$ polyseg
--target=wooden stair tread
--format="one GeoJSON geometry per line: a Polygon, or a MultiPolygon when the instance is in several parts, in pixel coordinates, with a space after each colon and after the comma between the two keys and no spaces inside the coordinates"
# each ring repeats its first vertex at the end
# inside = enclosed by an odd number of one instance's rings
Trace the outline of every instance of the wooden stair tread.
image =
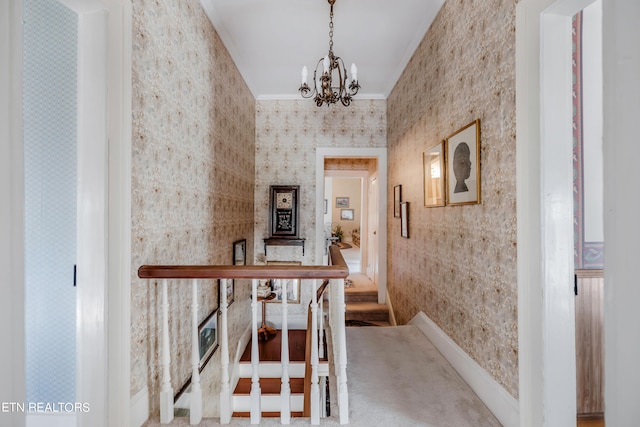
{"type": "MultiPolygon", "coordinates": [[[[280,412],[263,412],[262,411],[261,416],[267,418],[279,418],[280,416],[280,412]]],[[[233,417],[243,418],[247,418],[251,417],[250,412],[233,412],[233,417]]],[[[303,417],[303,413],[300,411],[294,411],[296,412],[291,412],[291,417],[303,417]]]]}
{"type": "Polygon", "coordinates": [[[379,304],[376,302],[358,302],[354,303],[347,303],[346,308],[347,312],[373,312],[382,313],[380,312],[388,313],[388,306],[384,304],[379,304]]]}
{"type": "Polygon", "coordinates": [[[365,321],[369,322],[376,321],[389,322],[389,310],[387,305],[383,304],[379,304],[376,302],[356,302],[354,303],[347,303],[346,306],[345,320],[350,321],[365,321]]]}
{"type": "MultiPolygon", "coordinates": [[[[262,395],[273,394],[280,394],[282,382],[280,378],[260,378],[259,381],[262,395]]],[[[236,395],[250,395],[252,383],[252,378],[240,378],[233,394],[236,395]]],[[[292,394],[304,394],[304,378],[290,378],[290,386],[292,394]]]]}
{"type": "Polygon", "coordinates": [[[350,293],[345,292],[345,303],[363,302],[367,302],[376,303],[378,300],[378,295],[377,291],[357,291],[353,292],[348,292],[350,293]]]}
{"type": "MultiPolygon", "coordinates": [[[[259,358],[261,362],[272,362],[281,360],[281,351],[282,335],[281,330],[277,330],[275,335],[266,341],[260,339],[258,344],[259,354],[259,358]]],[[[289,358],[290,362],[303,362],[305,359],[305,350],[306,330],[288,330],[289,344],[289,358]]],[[[251,339],[241,357],[239,362],[251,362],[251,339]]]]}

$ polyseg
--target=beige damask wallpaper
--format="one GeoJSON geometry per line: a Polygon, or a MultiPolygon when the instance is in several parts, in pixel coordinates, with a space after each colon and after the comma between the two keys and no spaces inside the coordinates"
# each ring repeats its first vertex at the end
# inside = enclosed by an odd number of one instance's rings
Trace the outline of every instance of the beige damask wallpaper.
{"type": "MultiPolygon", "coordinates": [[[[230,264],[232,257],[232,241],[247,238],[248,256],[252,259],[254,201],[255,101],[197,0],[163,1],[133,0],[133,75],[132,232],[131,337],[131,396],[148,386],[152,413],[157,413],[160,373],[158,369],[160,304],[160,286],[157,282],[137,279],[136,270],[143,264],[230,264]]],[[[190,329],[191,285],[186,282],[173,283],[169,286],[172,387],[176,393],[190,376],[190,329]]],[[[238,339],[246,324],[242,319],[248,309],[249,288],[238,283],[236,287],[236,300],[229,308],[231,355],[235,354],[238,339]]],[[[217,283],[201,282],[199,286],[199,321],[203,321],[212,310],[218,307],[217,283]]],[[[204,396],[216,396],[220,381],[219,350],[202,373],[204,396]]],[[[218,399],[205,399],[204,416],[217,416],[218,399]]]]}
{"type": "MultiPolygon", "coordinates": [[[[337,148],[381,148],[386,146],[386,100],[354,100],[349,108],[338,105],[319,108],[310,100],[296,100],[258,101],[256,105],[256,172],[255,195],[255,262],[270,260],[302,261],[305,266],[315,263],[316,163],[316,147],[337,148]],[[268,247],[266,257],[262,239],[268,236],[269,185],[300,185],[300,236],[306,238],[304,258],[298,247],[268,247]]],[[[311,298],[311,287],[303,286],[300,300],[306,303],[289,307],[290,314],[306,319],[306,305],[311,298]]],[[[280,308],[273,304],[268,307],[275,313],[280,308]]]]}
{"type": "Polygon", "coordinates": [[[400,220],[393,217],[389,204],[388,276],[390,297],[399,323],[405,323],[422,310],[461,347],[513,395],[518,397],[518,369],[516,259],[515,124],[515,0],[488,0],[479,2],[447,1],[416,51],[388,99],[389,186],[401,184],[403,199],[410,202],[410,239],[400,238],[400,220]],[[481,165],[482,205],[429,208],[423,207],[422,152],[476,118],[481,120],[481,165]]]}

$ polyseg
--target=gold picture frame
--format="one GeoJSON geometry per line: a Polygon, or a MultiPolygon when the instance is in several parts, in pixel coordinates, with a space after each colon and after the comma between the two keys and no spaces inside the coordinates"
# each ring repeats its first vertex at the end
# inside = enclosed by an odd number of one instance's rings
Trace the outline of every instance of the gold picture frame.
{"type": "Polygon", "coordinates": [[[446,202],[445,170],[446,166],[445,151],[445,140],[442,141],[428,148],[423,154],[423,161],[424,207],[438,207],[445,206],[446,202]]]}
{"type": "Polygon", "coordinates": [[[480,152],[480,119],[476,119],[446,138],[446,168],[447,204],[456,205],[477,204],[481,203],[481,190],[480,179],[481,175],[480,152]]]}

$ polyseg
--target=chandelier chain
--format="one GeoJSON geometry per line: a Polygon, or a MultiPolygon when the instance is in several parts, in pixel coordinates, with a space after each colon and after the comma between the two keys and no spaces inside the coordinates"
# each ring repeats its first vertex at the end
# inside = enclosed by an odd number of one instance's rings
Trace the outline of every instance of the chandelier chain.
{"type": "Polygon", "coordinates": [[[329,35],[330,42],[329,45],[329,52],[333,54],[333,33],[334,29],[333,18],[334,14],[333,13],[333,4],[331,4],[330,13],[330,17],[329,30],[330,28],[329,35]]]}

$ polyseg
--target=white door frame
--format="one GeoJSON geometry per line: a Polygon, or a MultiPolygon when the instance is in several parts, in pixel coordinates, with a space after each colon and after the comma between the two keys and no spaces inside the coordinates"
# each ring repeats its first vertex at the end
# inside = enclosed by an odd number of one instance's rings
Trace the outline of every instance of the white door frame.
{"type": "Polygon", "coordinates": [[[575,310],[572,285],[573,263],[572,137],[571,74],[571,17],[594,0],[523,0],[516,7],[516,96],[518,260],[519,372],[520,426],[543,426],[576,425],[576,412],[575,310]]]}
{"type": "Polygon", "coordinates": [[[378,301],[383,304],[386,300],[387,254],[387,197],[386,193],[387,183],[387,148],[326,148],[322,147],[316,149],[316,246],[315,250],[316,256],[316,264],[321,266],[325,243],[323,218],[324,214],[324,158],[376,158],[378,163],[378,180],[379,196],[378,205],[379,209],[378,216],[379,225],[378,230],[379,241],[378,260],[379,265],[378,286],[378,301]]]}
{"type": "MultiPolygon", "coordinates": [[[[26,398],[25,357],[24,251],[24,169],[22,133],[22,3],[17,1],[2,1],[0,5],[0,198],[9,202],[0,204],[0,291],[0,339],[3,345],[0,356],[0,402],[24,402],[26,398]]],[[[0,413],[0,419],[3,424],[21,427],[25,426],[25,414],[20,412],[0,413]]]]}
{"type": "MultiPolygon", "coordinates": [[[[374,206],[378,206],[377,194],[373,190],[378,188],[378,174],[377,172],[368,176],[367,188],[367,192],[371,195],[368,199],[367,216],[368,222],[373,226],[366,226],[364,233],[361,233],[364,237],[362,246],[366,248],[368,252],[375,253],[379,252],[379,243],[377,229],[375,226],[379,224],[378,216],[378,212],[374,210],[374,206]]],[[[370,258],[372,259],[367,259],[367,264],[365,267],[366,275],[377,285],[379,280],[378,276],[379,266],[379,259],[370,258]]],[[[382,301],[381,304],[386,301],[382,301]]]]}
{"type": "MultiPolygon", "coordinates": [[[[131,5],[129,0],[98,0],[94,1],[64,0],[65,4],[80,15],[79,27],[90,22],[97,10],[108,11],[108,69],[107,74],[108,96],[106,108],[108,117],[107,144],[97,157],[100,161],[92,166],[85,164],[87,168],[96,167],[96,182],[98,194],[84,206],[89,208],[93,217],[101,227],[98,232],[99,243],[92,261],[100,266],[98,285],[92,290],[90,301],[77,318],[84,319],[78,360],[99,350],[104,352],[95,364],[79,368],[78,377],[77,400],[90,403],[90,412],[78,415],[77,426],[116,426],[129,425],[130,391],[130,350],[131,208],[131,5]],[[84,317],[92,311],[95,315],[90,319],[84,317]],[[99,335],[88,336],[97,330],[99,335]]],[[[0,211],[0,229],[7,237],[0,248],[2,275],[11,286],[2,287],[0,300],[3,325],[2,342],[9,343],[10,353],[2,352],[0,364],[5,380],[0,387],[0,397],[3,402],[24,402],[26,394],[24,368],[24,198],[22,112],[22,1],[0,3],[0,91],[1,95],[0,110],[0,159],[3,176],[0,195],[11,203],[3,205],[0,211]]],[[[24,426],[26,414],[17,412],[2,415],[2,420],[17,426],[24,426]]]]}

